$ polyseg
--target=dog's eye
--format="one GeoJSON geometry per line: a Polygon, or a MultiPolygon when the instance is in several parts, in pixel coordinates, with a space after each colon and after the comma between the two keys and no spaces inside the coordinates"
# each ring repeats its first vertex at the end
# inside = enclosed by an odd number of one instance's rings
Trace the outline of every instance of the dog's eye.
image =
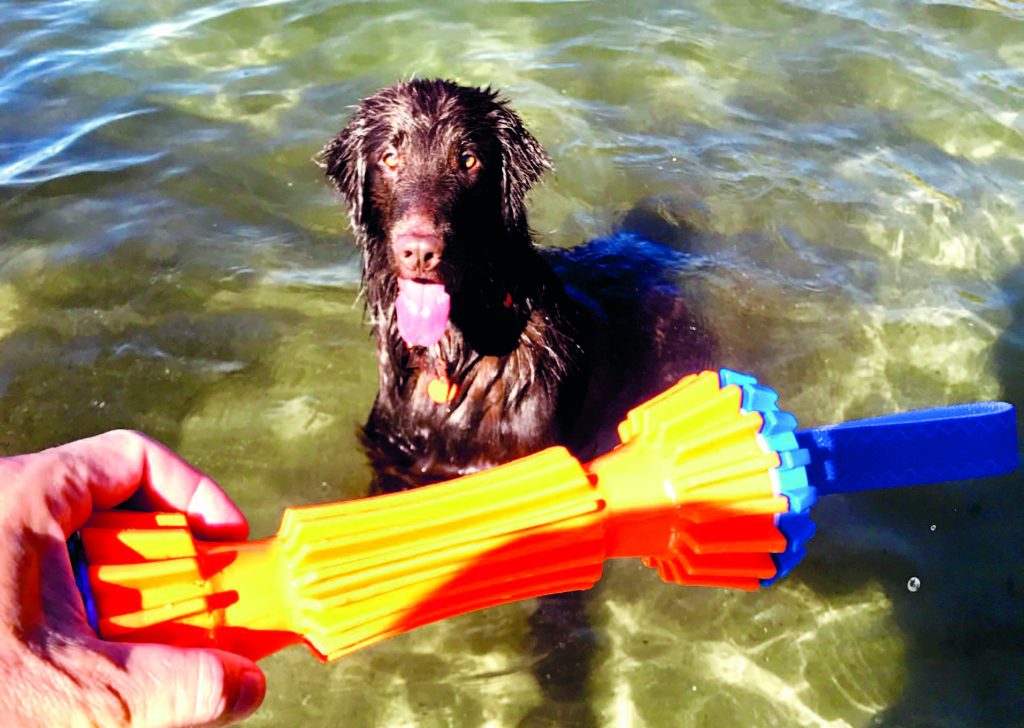
{"type": "Polygon", "coordinates": [[[459,162],[461,169],[466,170],[474,169],[479,163],[479,159],[472,153],[466,152],[460,155],[459,162]]]}
{"type": "Polygon", "coordinates": [[[387,151],[381,158],[381,163],[389,169],[394,170],[399,166],[400,159],[398,153],[394,151],[387,151]]]}

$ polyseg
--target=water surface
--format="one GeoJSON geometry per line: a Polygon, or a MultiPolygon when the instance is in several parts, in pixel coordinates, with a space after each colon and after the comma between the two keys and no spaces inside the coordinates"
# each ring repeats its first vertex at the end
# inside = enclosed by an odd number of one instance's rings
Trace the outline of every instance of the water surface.
{"type": "MultiPolygon", "coordinates": [[[[362,495],[369,477],[354,438],[377,386],[371,342],[358,299],[358,261],[340,204],[309,159],[343,124],[351,103],[398,78],[436,75],[502,88],[550,152],[557,168],[534,193],[531,221],[543,243],[569,245],[608,232],[621,214],[646,197],[684,205],[701,231],[686,282],[721,342],[721,364],[757,373],[806,425],[975,399],[1024,397],[1024,4],[1001,0],[946,3],[824,0],[693,1],[345,2],[322,0],[158,0],[6,0],[0,8],[0,452],[23,452],[123,425],[148,431],[214,475],[244,508],[258,537],[275,531],[283,507],[362,495]]],[[[755,595],[665,586],[637,563],[613,564],[589,608],[599,648],[585,699],[569,705],[545,703],[529,671],[529,604],[512,605],[429,627],[323,666],[298,647],[265,660],[271,692],[251,726],[727,726],[1018,726],[1024,703],[1024,509],[1020,475],[998,480],[829,499],[816,510],[819,529],[806,562],[787,581],[755,595]]]]}

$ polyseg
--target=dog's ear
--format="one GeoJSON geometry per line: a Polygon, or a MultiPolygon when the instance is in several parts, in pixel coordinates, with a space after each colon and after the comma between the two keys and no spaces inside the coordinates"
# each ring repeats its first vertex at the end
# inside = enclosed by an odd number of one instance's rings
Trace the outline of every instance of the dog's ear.
{"type": "Polygon", "coordinates": [[[362,227],[364,218],[364,193],[366,181],[366,162],[362,147],[368,133],[368,125],[365,115],[358,110],[343,130],[322,148],[314,158],[315,162],[323,168],[326,176],[345,199],[348,206],[352,226],[355,231],[362,227]]]}
{"type": "Polygon", "coordinates": [[[499,100],[491,115],[502,155],[502,204],[506,225],[511,229],[521,229],[526,227],[525,199],[529,190],[545,171],[551,168],[550,158],[537,140],[528,132],[519,116],[509,108],[504,101],[499,100]]]}

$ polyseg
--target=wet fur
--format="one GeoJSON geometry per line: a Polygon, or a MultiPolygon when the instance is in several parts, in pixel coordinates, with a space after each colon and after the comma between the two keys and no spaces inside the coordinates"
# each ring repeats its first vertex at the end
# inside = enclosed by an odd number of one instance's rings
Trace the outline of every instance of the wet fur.
{"type": "Polygon", "coordinates": [[[545,152],[504,100],[489,89],[468,88],[440,80],[401,82],[362,101],[345,127],[320,153],[326,175],[348,202],[351,225],[362,252],[366,305],[377,334],[379,392],[363,432],[363,441],[378,478],[377,490],[393,490],[440,480],[498,464],[560,442],[584,457],[612,443],[607,434],[630,406],[674,381],[680,374],[706,366],[711,344],[678,295],[673,275],[686,261],[682,252],[624,233],[569,250],[537,249],[526,220],[526,193],[551,164],[545,152]],[[400,261],[396,261],[395,232],[411,219],[421,221],[437,239],[440,264],[428,274],[443,282],[452,299],[450,319],[443,339],[433,347],[408,347],[398,333],[394,306],[400,261]],[[459,388],[450,404],[437,404],[426,395],[427,385],[440,371],[459,388]],[[403,160],[400,175],[381,162],[390,149],[403,160]],[[468,150],[477,162],[471,170],[461,169],[459,161],[468,150]]]}
{"type": "MultiPolygon", "coordinates": [[[[683,374],[710,366],[711,340],[685,304],[675,281],[689,260],[683,250],[649,241],[639,230],[665,228],[660,219],[645,227],[643,210],[627,217],[624,231],[571,249],[537,249],[526,220],[525,195],[551,163],[515,113],[493,92],[437,80],[400,83],[363,100],[346,126],[320,153],[327,176],[348,202],[351,225],[362,252],[366,305],[377,336],[379,391],[362,434],[375,473],[374,492],[388,492],[429,483],[492,466],[557,443],[567,445],[578,457],[589,458],[615,444],[615,426],[629,408],[671,384],[683,374]],[[446,332],[437,346],[409,348],[398,333],[395,310],[398,276],[405,274],[394,236],[410,219],[428,227],[441,261],[426,274],[444,283],[453,303],[446,332]],[[425,389],[440,368],[459,391],[446,406],[432,402],[425,389]],[[408,156],[410,173],[404,177],[389,172],[381,157],[394,148],[408,156]],[[455,163],[467,148],[480,163],[473,175],[462,174],[455,163]]],[[[597,726],[586,692],[597,640],[587,621],[583,593],[573,592],[543,598],[530,620],[534,674],[547,700],[527,715],[522,724],[597,726]]],[[[671,229],[667,238],[686,239],[685,230],[671,229]]]]}

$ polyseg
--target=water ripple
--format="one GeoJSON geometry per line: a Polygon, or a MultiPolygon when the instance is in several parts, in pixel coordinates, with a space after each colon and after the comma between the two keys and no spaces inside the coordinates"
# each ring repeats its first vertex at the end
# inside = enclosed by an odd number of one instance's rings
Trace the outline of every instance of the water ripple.
{"type": "MultiPolygon", "coordinates": [[[[1000,0],[895,3],[884,0],[807,0],[595,2],[588,0],[487,0],[481,3],[343,0],[0,0],[0,421],[0,450],[23,452],[107,427],[131,425],[164,437],[238,487],[242,507],[270,534],[284,505],[362,495],[369,474],[354,439],[375,391],[374,350],[357,297],[360,261],[338,199],[308,160],[340,127],[358,98],[398,77],[440,75],[502,89],[556,163],[531,198],[531,221],[545,243],[563,245],[605,234],[638,201],[654,199],[665,219],[692,227],[693,266],[680,277],[718,340],[721,364],[751,370],[781,390],[786,406],[810,424],[993,396],[1023,402],[1024,300],[1024,4],[1000,0]]],[[[636,564],[610,565],[601,593],[588,607],[603,647],[587,692],[601,726],[1015,725],[1024,659],[1008,646],[1022,628],[1012,529],[1024,516],[1013,489],[993,482],[980,489],[933,488],[925,499],[897,493],[820,504],[813,555],[790,581],[754,596],[670,588],[636,564]],[[912,575],[929,587],[914,596],[905,587],[912,575]]],[[[513,606],[422,630],[325,668],[300,652],[267,664],[272,691],[252,726],[333,725],[342,713],[361,725],[528,725],[541,696],[523,667],[528,606],[513,606]]]]}
{"type": "Polygon", "coordinates": [[[31,148],[21,157],[0,167],[0,185],[19,185],[30,184],[89,171],[114,170],[148,162],[160,157],[161,153],[137,155],[119,155],[106,159],[61,166],[51,173],[29,177],[24,176],[59,155],[80,139],[98,129],[124,119],[154,112],[153,107],[126,112],[107,114],[72,125],[60,136],[54,139],[47,139],[31,148]]]}
{"type": "MultiPolygon", "coordinates": [[[[29,58],[0,77],[0,102],[8,101],[8,96],[28,83],[46,77],[53,77],[83,61],[92,62],[111,54],[147,50],[179,37],[196,27],[241,10],[287,4],[294,0],[228,0],[219,3],[198,8],[173,19],[158,22],[125,31],[111,40],[93,47],[67,48],[43,53],[29,58]]],[[[75,3],[63,3],[51,9],[56,22],[72,22],[72,18],[81,15],[80,9],[76,12],[72,6],[67,9],[67,17],[58,10],[75,3]]],[[[30,19],[51,22],[51,16],[42,12],[35,15],[27,15],[30,19]]]]}

